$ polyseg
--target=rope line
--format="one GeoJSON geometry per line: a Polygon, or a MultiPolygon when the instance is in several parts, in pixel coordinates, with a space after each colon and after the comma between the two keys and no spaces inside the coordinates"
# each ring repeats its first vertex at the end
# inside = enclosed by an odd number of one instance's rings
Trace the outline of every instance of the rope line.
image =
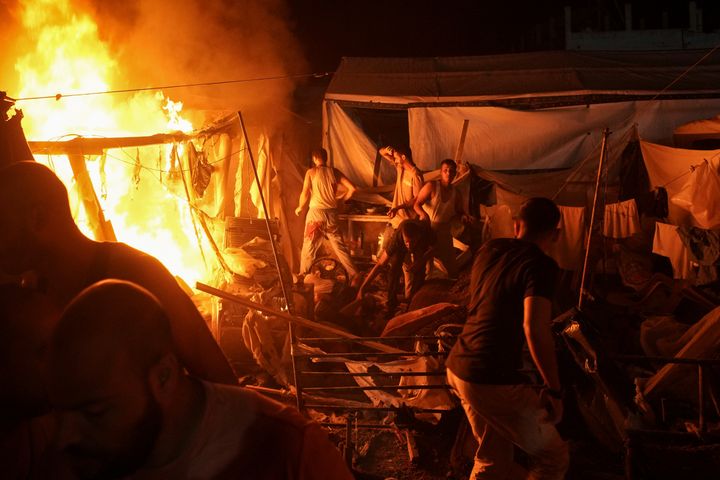
{"type": "Polygon", "coordinates": [[[306,78],[310,77],[317,78],[321,78],[329,76],[336,72],[315,72],[313,73],[294,74],[240,79],[204,82],[147,87],[100,91],[75,93],[67,94],[57,93],[53,95],[45,95],[12,99],[7,97],[11,101],[19,101],[42,100],[52,99],[59,100],[63,98],[125,93],[130,93],[146,91],[165,90],[205,86],[212,86],[239,83],[245,83],[276,80],[292,78],[306,78]]]}

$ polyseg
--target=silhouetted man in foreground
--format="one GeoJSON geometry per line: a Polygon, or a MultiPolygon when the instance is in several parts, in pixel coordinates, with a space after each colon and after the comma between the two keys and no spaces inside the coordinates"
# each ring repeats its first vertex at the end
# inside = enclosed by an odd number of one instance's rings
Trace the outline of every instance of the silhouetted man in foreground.
{"type": "Polygon", "coordinates": [[[58,478],[60,474],[56,465],[52,465],[48,451],[54,432],[53,418],[41,415],[50,411],[44,381],[45,367],[45,356],[52,328],[59,315],[42,294],[12,284],[0,285],[0,478],[21,479],[58,478]],[[50,472],[56,473],[51,477],[50,472]]]}
{"type": "Polygon", "coordinates": [[[172,336],[176,352],[183,365],[193,374],[204,379],[231,384],[237,382],[237,378],[192,301],[179,286],[168,270],[155,258],[121,243],[93,241],[81,233],[71,215],[67,191],[60,179],[48,168],[35,162],[19,162],[0,169],[0,271],[16,275],[32,271],[38,279],[38,290],[49,297],[53,304],[60,310],[83,289],[93,283],[106,278],[118,278],[132,281],[151,291],[160,301],[171,319],[172,336]]]}
{"type": "Polygon", "coordinates": [[[125,281],[107,280],[85,289],[65,310],[54,333],[50,347],[49,394],[58,417],[58,447],[81,478],[181,479],[352,479],[339,453],[318,425],[303,418],[296,410],[240,387],[222,385],[199,380],[185,374],[173,351],[172,333],[167,316],[157,299],[141,287],[125,281]]]}
{"type": "Polygon", "coordinates": [[[562,479],[568,467],[568,449],[554,426],[562,417],[561,389],[551,329],[551,302],[558,268],[556,262],[543,253],[557,238],[560,213],[554,202],[545,198],[532,198],[523,205],[515,224],[516,239],[494,239],[484,244],[478,252],[472,269],[467,321],[447,360],[447,380],[460,399],[479,446],[470,479],[516,478],[518,468],[513,461],[513,450],[515,444],[530,456],[531,466],[528,479],[562,479]],[[538,393],[521,373],[523,345],[525,341],[544,383],[544,387],[538,393]]]}

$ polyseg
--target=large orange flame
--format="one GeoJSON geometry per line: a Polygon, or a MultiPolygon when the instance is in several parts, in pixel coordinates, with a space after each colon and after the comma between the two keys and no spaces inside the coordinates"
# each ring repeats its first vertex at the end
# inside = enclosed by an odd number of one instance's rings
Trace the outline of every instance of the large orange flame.
{"type": "MultiPolygon", "coordinates": [[[[102,157],[88,158],[86,164],[106,217],[112,224],[118,239],[157,257],[174,273],[191,285],[209,276],[200,252],[200,245],[207,240],[198,239],[182,188],[168,188],[166,180],[172,145],[150,147],[108,150],[102,157]]],[[[67,94],[108,91],[123,79],[120,65],[114,60],[109,46],[99,38],[97,25],[90,16],[77,10],[70,0],[22,0],[22,22],[32,41],[27,44],[28,50],[20,55],[16,65],[22,89],[18,96],[22,98],[58,93],[67,94]]],[[[115,136],[144,135],[172,131],[192,132],[192,125],[181,117],[182,104],[166,98],[160,93],[141,92],[128,98],[108,94],[18,102],[25,114],[24,126],[29,140],[58,140],[73,136],[115,136]]],[[[77,222],[86,234],[90,234],[89,221],[79,205],[72,172],[66,157],[36,156],[37,160],[50,165],[67,185],[77,222]]]]}

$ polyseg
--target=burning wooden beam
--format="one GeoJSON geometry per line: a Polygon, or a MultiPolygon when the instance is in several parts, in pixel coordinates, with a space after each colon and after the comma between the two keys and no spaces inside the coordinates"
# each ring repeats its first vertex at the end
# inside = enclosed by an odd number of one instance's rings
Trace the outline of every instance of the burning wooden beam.
{"type": "Polygon", "coordinates": [[[187,141],[193,137],[179,132],[168,134],[158,134],[147,136],[94,138],[79,137],[65,141],[29,141],[28,143],[33,154],[59,155],[102,155],[106,149],[137,147],[162,144],[177,143],[187,141]]]}

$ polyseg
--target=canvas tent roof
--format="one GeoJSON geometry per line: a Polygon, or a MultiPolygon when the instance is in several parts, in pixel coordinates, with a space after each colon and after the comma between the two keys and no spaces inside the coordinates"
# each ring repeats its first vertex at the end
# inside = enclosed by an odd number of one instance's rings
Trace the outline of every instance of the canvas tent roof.
{"type": "Polygon", "coordinates": [[[505,99],[568,96],[607,95],[612,97],[629,96],[655,95],[664,89],[663,96],[720,95],[720,54],[710,55],[692,69],[692,75],[682,75],[705,55],[708,51],[686,50],[681,51],[631,52],[593,52],[559,51],[464,57],[409,58],[343,58],[326,92],[326,100],[404,105],[418,103],[494,101],[505,99]],[[667,88],[677,77],[681,78],[667,88]]]}

